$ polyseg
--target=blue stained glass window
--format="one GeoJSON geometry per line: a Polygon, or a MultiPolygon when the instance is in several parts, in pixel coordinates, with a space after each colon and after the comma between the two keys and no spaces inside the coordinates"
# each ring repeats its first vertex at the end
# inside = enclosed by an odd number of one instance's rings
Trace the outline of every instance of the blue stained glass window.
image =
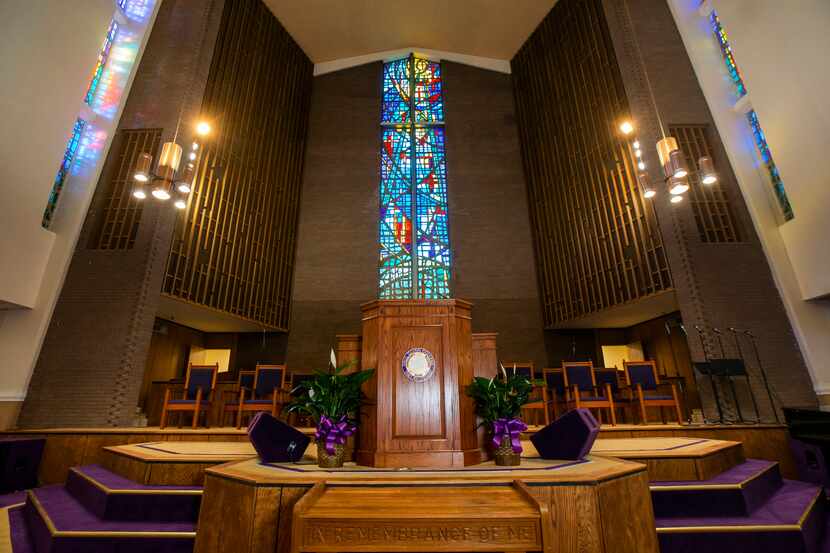
{"type": "Polygon", "coordinates": [[[380,249],[379,272],[379,297],[383,299],[442,299],[451,297],[451,258],[448,227],[445,140],[443,125],[443,104],[440,63],[411,57],[384,64],[382,115],[382,135],[379,233],[380,249]]]}
{"type": "Polygon", "coordinates": [[[760,125],[756,112],[751,109],[747,114],[747,118],[751,127],[756,145],[771,180],[773,186],[773,190],[785,220],[790,220],[794,218],[794,214],[786,193],[783,182],[768,145],[763,130],[760,125]]]}
{"type": "Polygon", "coordinates": [[[710,22],[714,33],[719,45],[727,71],[735,87],[737,96],[739,99],[746,95],[747,91],[740,72],[734,59],[727,35],[719,20],[717,13],[713,10],[710,16],[710,22]]]}
{"type": "Polygon", "coordinates": [[[91,106],[96,91],[100,85],[102,76],[118,31],[118,23],[113,19],[110,24],[99,54],[97,62],[93,72],[87,92],[84,98],[84,102],[91,106]]]}
{"type": "Polygon", "coordinates": [[[43,228],[48,228],[51,223],[57,203],[65,181],[78,150],[83,132],[86,126],[86,122],[82,119],[78,118],[75,123],[74,127],[66,148],[63,159],[56,175],[53,185],[43,217],[42,224],[43,228]]]}

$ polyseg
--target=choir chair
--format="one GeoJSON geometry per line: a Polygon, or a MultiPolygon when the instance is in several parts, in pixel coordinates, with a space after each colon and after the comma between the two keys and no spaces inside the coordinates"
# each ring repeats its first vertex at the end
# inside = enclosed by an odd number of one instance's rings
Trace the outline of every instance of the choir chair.
{"type": "Polygon", "coordinates": [[[273,365],[257,364],[255,371],[253,387],[249,389],[244,388],[240,389],[236,425],[240,429],[243,413],[254,413],[262,411],[269,411],[273,416],[277,417],[286,401],[287,394],[285,388],[286,369],[285,365],[273,365]]]}
{"type": "Polygon", "coordinates": [[[679,425],[683,420],[676,385],[672,383],[660,383],[655,361],[637,361],[631,362],[625,361],[624,366],[627,384],[632,392],[636,394],[640,409],[641,420],[643,424],[648,424],[647,407],[660,407],[661,419],[663,416],[663,407],[674,407],[679,425]],[[669,387],[671,394],[659,394],[660,386],[669,387]],[[644,392],[653,392],[648,395],[644,392]]]}
{"type": "Polygon", "coordinates": [[[252,390],[254,383],[255,375],[255,371],[239,371],[236,385],[234,390],[224,390],[223,397],[230,396],[230,399],[226,399],[223,406],[222,423],[224,425],[228,414],[233,415],[231,425],[236,422],[236,418],[235,414],[239,412],[239,400],[240,392],[244,389],[252,390]]]}
{"type": "Polygon", "coordinates": [[[620,408],[625,416],[627,408],[631,403],[629,396],[623,394],[623,387],[620,386],[620,377],[618,369],[613,367],[609,368],[594,368],[595,381],[598,389],[605,390],[607,385],[610,390],[611,397],[613,398],[615,408],[620,408]]]}
{"type": "Polygon", "coordinates": [[[523,418],[528,423],[533,419],[534,424],[538,424],[536,414],[541,411],[544,425],[550,424],[550,416],[548,410],[548,398],[546,386],[542,385],[536,385],[535,363],[531,362],[511,362],[502,363],[508,375],[515,374],[522,376],[530,380],[535,384],[529,402],[522,406],[523,418]]]}
{"type": "Polygon", "coordinates": [[[559,419],[560,410],[560,406],[564,407],[564,402],[566,394],[566,388],[563,373],[561,369],[549,368],[544,368],[542,372],[545,385],[547,392],[549,405],[552,407],[554,420],[559,419]]]}
{"type": "Polygon", "coordinates": [[[566,389],[565,405],[567,409],[576,408],[600,409],[600,422],[602,418],[602,409],[608,409],[612,425],[616,425],[616,416],[613,396],[610,386],[607,382],[602,392],[598,391],[592,362],[563,362],[563,372],[566,389]]]}
{"type": "Polygon", "coordinates": [[[212,394],[215,388],[218,371],[218,363],[213,365],[197,365],[189,364],[187,371],[182,398],[171,398],[171,388],[169,387],[165,390],[165,394],[160,423],[160,428],[165,428],[167,421],[168,412],[193,412],[192,428],[197,428],[200,414],[205,413],[205,426],[208,427],[208,412],[211,406],[212,394]]]}

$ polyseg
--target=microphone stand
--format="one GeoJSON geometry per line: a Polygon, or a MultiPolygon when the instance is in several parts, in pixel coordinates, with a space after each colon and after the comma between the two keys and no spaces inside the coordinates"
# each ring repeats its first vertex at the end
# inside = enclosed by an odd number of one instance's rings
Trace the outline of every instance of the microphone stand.
{"type": "Polygon", "coordinates": [[[697,331],[703,352],[705,361],[708,368],[710,384],[712,389],[719,417],[717,421],[712,421],[706,420],[705,409],[704,410],[704,423],[716,422],[722,424],[723,422],[723,413],[718,391],[714,376],[708,351],[702,332],[702,328],[698,325],[694,325],[695,330],[697,331]]]}
{"type": "MultiPolygon", "coordinates": [[[[735,407],[738,418],[738,422],[743,423],[744,419],[742,413],[737,395],[734,381],[727,367],[725,376],[730,386],[730,388],[733,398],[733,403],[735,407]]],[[[725,354],[721,335],[722,335],[721,331],[718,328],[714,327],[712,329],[717,335],[722,358],[725,359],[725,354]]]]}
{"type": "Polygon", "coordinates": [[[744,366],[744,372],[745,370],[747,384],[752,401],[756,417],[755,423],[757,424],[761,422],[757,400],[753,390],[750,376],[742,350],[737,333],[737,329],[733,327],[729,327],[729,331],[733,334],[737,352],[740,359],[744,366]]]}
{"type": "Polygon", "coordinates": [[[744,334],[748,336],[753,347],[754,352],[767,394],[768,394],[769,401],[772,408],[776,423],[780,424],[780,420],[774,400],[772,391],[769,385],[766,372],[763,367],[754,335],[749,330],[745,330],[744,334]]]}
{"type": "MultiPolygon", "coordinates": [[[[678,382],[680,386],[680,390],[683,401],[683,407],[685,411],[685,415],[686,423],[689,424],[692,422],[691,416],[691,412],[688,405],[688,400],[685,382],[685,378],[681,378],[678,382]]],[[[672,330],[673,326],[667,321],[664,326],[668,336],[668,339],[674,365],[674,369],[677,376],[681,376],[678,366],[677,358],[672,338],[672,330]]],[[[681,322],[676,324],[678,325],[685,335],[685,330],[681,322]]],[[[696,381],[696,375],[693,367],[692,370],[696,381]]]]}

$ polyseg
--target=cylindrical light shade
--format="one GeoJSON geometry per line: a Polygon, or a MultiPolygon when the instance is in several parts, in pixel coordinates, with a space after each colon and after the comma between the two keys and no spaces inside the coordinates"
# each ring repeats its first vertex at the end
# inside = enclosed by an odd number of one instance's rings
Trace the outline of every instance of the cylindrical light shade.
{"type": "Polygon", "coordinates": [[[675,150],[670,153],[669,160],[670,171],[669,175],[679,179],[686,177],[688,174],[688,167],[686,163],[685,157],[681,150],[675,150]]]}
{"type": "Polygon", "coordinates": [[[698,168],[701,178],[702,184],[707,185],[714,184],[718,179],[712,159],[708,156],[704,156],[698,159],[698,168]]]}
{"type": "Polygon", "coordinates": [[[161,173],[161,168],[166,167],[172,169],[174,172],[178,170],[182,156],[182,148],[177,143],[171,142],[165,142],[162,147],[161,153],[159,157],[158,164],[161,173]]]}
{"type": "Polygon", "coordinates": [[[677,196],[681,195],[688,191],[689,187],[688,182],[684,179],[680,179],[672,177],[669,181],[669,191],[671,195],[677,196]]]}
{"type": "Polygon", "coordinates": [[[139,182],[147,182],[150,177],[150,171],[152,163],[152,156],[147,153],[140,153],[136,165],[134,176],[134,179],[139,182]]]}
{"type": "Polygon", "coordinates": [[[648,174],[644,172],[640,172],[638,175],[638,181],[643,191],[643,196],[646,198],[651,198],[655,196],[656,192],[651,186],[650,180],[648,174]]]}
{"type": "Polygon", "coordinates": [[[670,153],[679,149],[676,139],[673,137],[666,137],[657,142],[656,146],[661,166],[666,167],[669,162],[670,153]]]}

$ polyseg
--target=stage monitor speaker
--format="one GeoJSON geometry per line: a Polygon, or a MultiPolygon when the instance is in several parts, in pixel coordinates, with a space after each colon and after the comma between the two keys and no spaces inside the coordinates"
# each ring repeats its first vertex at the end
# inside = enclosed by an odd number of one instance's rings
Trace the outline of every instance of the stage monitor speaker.
{"type": "Polygon", "coordinates": [[[45,444],[45,438],[27,438],[5,437],[0,439],[0,493],[5,493],[37,487],[37,478],[38,470],[45,444]]]}
{"type": "Polygon", "coordinates": [[[250,441],[263,462],[297,462],[302,458],[310,442],[310,438],[293,427],[277,419],[267,412],[260,412],[252,419],[247,430],[250,441]]]}
{"type": "Polygon", "coordinates": [[[538,431],[531,437],[531,441],[542,458],[547,459],[572,460],[581,460],[589,453],[599,433],[600,426],[588,409],[581,408],[567,412],[552,423],[538,431]]]}

